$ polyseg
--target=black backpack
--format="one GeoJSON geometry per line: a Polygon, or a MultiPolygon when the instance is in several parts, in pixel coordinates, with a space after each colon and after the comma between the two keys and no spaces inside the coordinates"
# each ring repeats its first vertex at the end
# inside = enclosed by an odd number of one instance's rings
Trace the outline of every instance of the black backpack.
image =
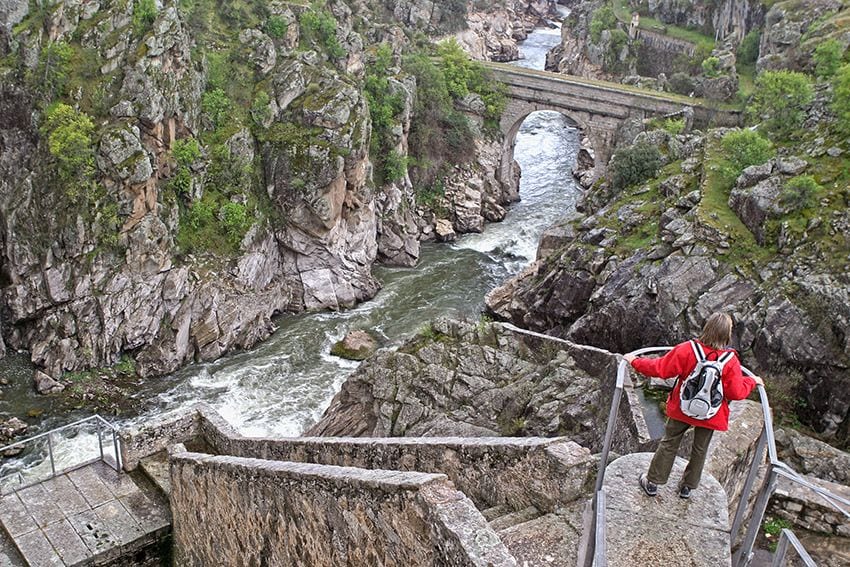
{"type": "Polygon", "coordinates": [[[685,415],[698,420],[706,420],[715,416],[722,404],[723,398],[722,374],[725,364],[736,355],[733,351],[726,352],[716,360],[708,360],[702,347],[697,341],[691,340],[690,343],[696,358],[696,365],[692,371],[682,383],[680,389],[680,409],[685,415]]]}

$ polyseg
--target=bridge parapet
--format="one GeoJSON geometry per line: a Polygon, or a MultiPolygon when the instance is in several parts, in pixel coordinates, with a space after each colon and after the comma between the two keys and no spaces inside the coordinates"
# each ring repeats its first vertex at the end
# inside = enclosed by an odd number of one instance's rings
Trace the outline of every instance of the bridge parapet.
{"type": "Polygon", "coordinates": [[[742,121],[741,109],[728,104],[643,89],[627,85],[581,78],[557,73],[528,69],[497,63],[485,63],[497,79],[507,86],[508,103],[500,121],[500,128],[505,137],[499,175],[502,180],[514,178],[513,148],[518,130],[526,116],[535,111],[548,110],[562,113],[574,122],[589,139],[593,149],[597,175],[603,173],[615,148],[617,130],[623,122],[629,119],[643,119],[666,116],[690,109],[693,115],[693,124],[699,128],[714,126],[739,126],[742,121]]]}

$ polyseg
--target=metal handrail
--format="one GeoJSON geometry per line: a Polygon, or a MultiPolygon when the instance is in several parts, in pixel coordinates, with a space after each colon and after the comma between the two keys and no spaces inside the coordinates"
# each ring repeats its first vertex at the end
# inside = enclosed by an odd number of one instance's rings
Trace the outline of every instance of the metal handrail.
{"type": "Polygon", "coordinates": [[[118,431],[116,427],[99,415],[94,415],[74,422],[33,436],[0,448],[0,454],[4,454],[9,450],[28,445],[41,439],[47,439],[48,456],[51,470],[51,474],[45,478],[27,484],[23,484],[23,475],[21,470],[17,471],[18,485],[12,490],[19,490],[98,461],[104,462],[117,471],[121,471],[121,460],[119,446],[118,431]],[[99,454],[98,458],[93,459],[57,470],[54,453],[53,436],[66,430],[88,424],[93,422],[96,427],[96,434],[98,442],[99,454]],[[104,430],[111,433],[115,458],[113,463],[105,456],[102,435],[104,430]]]}
{"type": "MultiPolygon", "coordinates": [[[[768,453],[769,469],[751,517],[745,539],[733,559],[734,567],[746,567],[752,556],[752,549],[766,510],[769,499],[774,491],[777,477],[781,476],[812,490],[838,511],[850,519],[850,513],[838,504],[850,505],[850,501],[807,481],[789,466],[778,459],[774,435],[772,415],[764,385],[757,385],[764,421],[764,428],[758,442],[749,473],[743,489],[730,533],[730,547],[734,543],[743,521],[750,495],[758,473],[758,465],[766,448],[768,453]]],[[[598,555],[606,550],[597,543],[600,498],[604,502],[602,487],[616,423],[616,416],[622,396],[628,364],[623,358],[618,365],[617,376],[600,459],[592,504],[594,533],[588,542],[593,548],[592,555],[594,564],[604,564],[598,555]]],[[[788,531],[782,558],[789,542],[796,549],[804,561],[811,559],[792,532],[788,531]]],[[[674,347],[644,347],[630,353],[636,356],[667,352],[674,347]]],[[[756,376],[742,364],[742,373],[751,377],[756,376]]]]}
{"type": "Polygon", "coordinates": [[[807,567],[817,567],[817,565],[799,540],[791,530],[783,528],[781,532],[772,564],[772,567],[780,567],[783,565],[785,556],[787,553],[789,543],[794,548],[800,558],[807,567]]]}

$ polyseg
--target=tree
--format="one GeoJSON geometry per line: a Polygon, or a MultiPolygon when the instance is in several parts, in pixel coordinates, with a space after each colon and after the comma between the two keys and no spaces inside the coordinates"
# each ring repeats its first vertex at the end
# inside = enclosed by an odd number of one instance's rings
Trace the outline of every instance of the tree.
{"type": "Polygon", "coordinates": [[[787,139],[801,126],[805,116],[806,108],[813,100],[814,92],[811,80],[802,73],[784,70],[778,71],[766,71],[759,75],[756,81],[756,88],[748,112],[754,121],[761,121],[763,129],[768,133],[782,139],[787,139]]]}
{"type": "Polygon", "coordinates": [[[30,74],[30,81],[45,100],[50,100],[64,95],[70,73],[70,63],[74,53],[72,47],[64,41],[55,41],[47,44],[40,53],[38,64],[34,72],[30,74]]]}
{"type": "Polygon", "coordinates": [[[736,54],[738,64],[747,66],[755,64],[758,58],[759,53],[760,35],[760,30],[754,29],[747,33],[738,48],[736,54]]]}
{"type": "Polygon", "coordinates": [[[730,175],[735,178],[747,167],[764,163],[773,157],[774,153],[773,144],[753,130],[745,129],[731,131],[722,138],[721,142],[726,160],[732,168],[730,175]]]}
{"type": "Polygon", "coordinates": [[[453,98],[459,99],[464,97],[469,94],[469,83],[472,77],[472,67],[469,59],[466,53],[454,37],[439,44],[437,51],[441,59],[441,65],[448,91],[453,98]]]}
{"type": "Polygon", "coordinates": [[[833,90],[833,98],[831,104],[831,109],[835,113],[837,120],[836,130],[846,135],[850,135],[850,65],[844,65],[838,69],[832,80],[833,90]]]}
{"type": "Polygon", "coordinates": [[[594,43],[598,43],[601,38],[602,31],[615,28],[617,24],[616,16],[612,7],[606,4],[595,10],[591,19],[589,30],[591,39],[594,43]]]}
{"type": "Polygon", "coordinates": [[[844,52],[844,46],[833,38],[830,38],[817,46],[813,54],[812,58],[815,65],[815,75],[819,78],[827,78],[833,76],[837,71],[841,65],[844,52]]]}
{"type": "Polygon", "coordinates": [[[721,75],[720,68],[720,62],[719,58],[714,56],[710,56],[703,60],[701,64],[702,69],[707,78],[716,78],[721,75]]]}
{"type": "Polygon", "coordinates": [[[661,154],[657,147],[647,142],[640,142],[630,147],[619,151],[611,159],[612,181],[615,188],[620,190],[647,180],[655,176],[661,165],[661,154]]]}

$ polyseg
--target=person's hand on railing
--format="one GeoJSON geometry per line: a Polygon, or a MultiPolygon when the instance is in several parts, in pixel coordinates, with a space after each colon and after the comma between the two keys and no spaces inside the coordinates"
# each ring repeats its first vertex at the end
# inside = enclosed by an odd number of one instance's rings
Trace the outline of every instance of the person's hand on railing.
{"type": "Polygon", "coordinates": [[[630,353],[623,355],[623,358],[630,364],[637,358],[634,354],[630,353]]]}
{"type": "Polygon", "coordinates": [[[763,380],[761,377],[753,375],[753,378],[755,382],[757,385],[763,386],[765,385],[763,380]]]}

